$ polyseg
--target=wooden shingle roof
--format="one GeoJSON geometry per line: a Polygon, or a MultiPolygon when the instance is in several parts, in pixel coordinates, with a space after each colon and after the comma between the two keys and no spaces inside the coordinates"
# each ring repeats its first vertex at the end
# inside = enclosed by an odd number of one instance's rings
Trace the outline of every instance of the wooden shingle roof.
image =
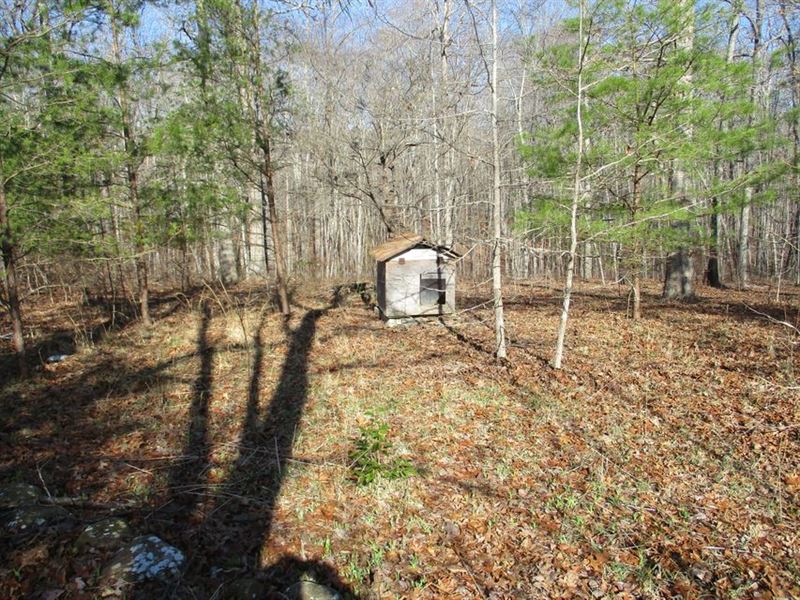
{"type": "Polygon", "coordinates": [[[407,232],[403,232],[397,234],[385,242],[372,249],[370,255],[380,262],[388,260],[397,255],[416,246],[424,241],[423,236],[407,232]]]}
{"type": "Polygon", "coordinates": [[[423,236],[409,232],[399,232],[385,242],[372,249],[370,254],[376,261],[383,262],[388,260],[406,251],[418,246],[423,246],[458,257],[459,253],[445,247],[437,245],[425,240],[423,236]]]}

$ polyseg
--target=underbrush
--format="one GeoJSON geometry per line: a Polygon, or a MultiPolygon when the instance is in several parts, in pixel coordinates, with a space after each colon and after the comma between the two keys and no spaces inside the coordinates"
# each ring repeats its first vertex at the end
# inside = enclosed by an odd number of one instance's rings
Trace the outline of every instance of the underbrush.
{"type": "Polygon", "coordinates": [[[354,446],[349,455],[352,478],[359,485],[368,485],[380,477],[389,480],[406,478],[417,473],[410,459],[392,456],[393,445],[389,438],[389,426],[386,422],[370,426],[361,428],[359,437],[354,441],[354,446]]]}

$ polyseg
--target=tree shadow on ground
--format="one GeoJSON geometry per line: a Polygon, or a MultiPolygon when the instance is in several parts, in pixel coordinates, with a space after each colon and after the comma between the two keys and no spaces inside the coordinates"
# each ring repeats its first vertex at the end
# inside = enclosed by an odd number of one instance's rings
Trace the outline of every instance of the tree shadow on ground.
{"type": "MultiPolygon", "coordinates": [[[[131,407],[139,395],[164,386],[184,383],[183,378],[167,372],[172,367],[194,359],[195,351],[144,367],[136,365],[125,356],[97,348],[52,371],[38,373],[19,385],[9,386],[0,393],[0,453],[4,458],[0,471],[1,481],[20,481],[43,486],[52,496],[73,498],[75,504],[68,505],[74,517],[59,526],[59,534],[76,534],[87,519],[93,521],[101,514],[133,514],[139,512],[136,501],[117,502],[109,498],[109,480],[120,471],[142,473],[155,468],[152,459],[135,447],[128,447],[122,457],[107,443],[146,430],[146,423],[131,407]],[[102,400],[103,412],[114,402],[118,412],[95,413],[102,400]]],[[[39,530],[0,537],[0,554],[6,556],[25,551],[44,537],[39,530]]]]}
{"type": "Polygon", "coordinates": [[[493,357],[496,353],[494,351],[488,348],[477,339],[471,337],[460,331],[451,323],[443,317],[439,316],[438,320],[441,325],[460,342],[469,346],[474,350],[489,357],[493,357]]]}
{"type": "MultiPolygon", "coordinates": [[[[0,467],[0,480],[21,480],[38,485],[42,480],[55,496],[109,494],[108,484],[122,471],[141,473],[163,471],[164,458],[154,458],[147,448],[126,446],[122,453],[113,441],[147,431],[152,424],[150,410],[140,417],[137,407],[143,395],[158,403],[158,390],[184,387],[192,389],[191,421],[193,429],[180,459],[189,474],[198,472],[198,465],[207,464],[208,443],[204,426],[210,392],[214,351],[207,339],[211,318],[210,301],[200,302],[203,316],[198,334],[197,348],[150,364],[137,364],[135,352],[127,356],[99,346],[49,371],[36,374],[29,380],[0,391],[0,453],[5,459],[0,467]],[[185,367],[198,360],[200,364],[200,375],[193,378],[185,373],[185,367]]],[[[172,487],[195,484],[197,480],[172,469],[168,477],[172,487]]],[[[161,303],[168,311],[158,313],[161,319],[188,303],[183,300],[174,304],[167,302],[161,303]]],[[[226,349],[240,355],[251,350],[237,347],[226,349]]]]}
{"type": "MultiPolygon", "coordinates": [[[[26,341],[25,359],[29,367],[42,366],[53,355],[73,355],[84,345],[98,345],[111,333],[121,331],[139,322],[136,317],[138,307],[130,302],[111,301],[104,299],[95,299],[89,307],[101,310],[99,316],[96,310],[87,317],[94,323],[86,324],[86,316],[81,308],[82,319],[75,320],[67,314],[66,317],[73,322],[71,327],[49,328],[48,334],[26,341]]],[[[175,314],[184,306],[191,303],[191,298],[201,290],[198,288],[184,294],[155,294],[150,303],[152,317],[156,320],[166,319],[175,314]]],[[[0,373],[5,374],[0,380],[0,392],[13,381],[18,372],[16,355],[11,352],[0,352],[0,373]]]]}
{"type": "Polygon", "coordinates": [[[202,484],[206,477],[210,459],[210,444],[208,428],[208,416],[213,380],[213,366],[215,349],[209,340],[209,330],[212,319],[211,302],[205,298],[201,303],[201,317],[197,333],[196,353],[200,358],[200,368],[198,376],[193,385],[192,399],[189,409],[188,430],[185,443],[180,455],[181,459],[170,472],[168,486],[170,493],[170,500],[162,512],[190,516],[197,508],[201,499],[197,486],[202,484]]]}
{"type": "MultiPolygon", "coordinates": [[[[196,358],[193,352],[138,369],[132,368],[114,356],[101,355],[98,361],[82,368],[79,374],[66,380],[61,378],[36,382],[36,389],[31,392],[8,391],[0,396],[0,453],[18,458],[0,469],[0,477],[10,476],[36,468],[36,454],[40,450],[47,454],[47,449],[59,448],[59,452],[42,467],[42,472],[49,485],[60,491],[76,469],[87,469],[104,458],[96,452],[89,454],[75,449],[91,440],[91,447],[95,450],[107,440],[140,430],[143,426],[133,413],[128,413],[125,406],[120,407],[120,418],[113,420],[98,419],[92,414],[99,400],[121,400],[133,394],[166,385],[184,383],[183,379],[167,373],[170,368],[196,358]]],[[[92,493],[91,485],[81,489],[82,493],[92,493]]]]}
{"type": "MultiPolygon", "coordinates": [[[[722,295],[710,291],[710,288],[700,288],[695,296],[682,300],[669,300],[652,291],[641,290],[643,318],[639,322],[674,320],[680,316],[709,316],[746,323],[772,324],[792,334],[800,327],[800,308],[785,301],[793,296],[789,293],[783,294],[784,301],[780,303],[772,301],[765,292],[748,291],[742,297],[742,292],[731,289],[728,294],[722,295]]],[[[627,317],[631,317],[632,301],[626,288],[616,288],[609,286],[605,288],[579,289],[573,290],[572,320],[587,317],[596,312],[615,313],[627,317]]],[[[551,293],[528,296],[510,296],[504,299],[504,305],[512,315],[515,307],[528,307],[550,312],[554,315],[560,312],[563,300],[561,289],[546,289],[551,293]]],[[[477,311],[491,309],[491,301],[486,301],[485,296],[464,294],[460,297],[461,313],[474,316],[477,311]]],[[[525,345],[531,342],[522,340],[525,345]]]]}
{"type": "MultiPolygon", "coordinates": [[[[223,597],[238,597],[242,594],[278,592],[306,577],[335,589],[349,598],[356,597],[329,564],[285,554],[267,565],[262,552],[273,534],[274,513],[293,453],[294,442],[309,394],[309,360],[319,319],[341,301],[336,293],[328,306],[321,309],[308,308],[294,329],[286,319],[284,326],[288,346],[276,388],[266,406],[260,406],[264,356],[263,316],[253,337],[252,362],[237,456],[223,484],[210,486],[207,482],[210,449],[206,422],[211,394],[213,349],[206,340],[211,313],[204,312],[198,332],[198,352],[202,358],[193,398],[184,454],[191,456],[191,462],[177,466],[170,479],[170,501],[155,515],[153,525],[162,528],[167,539],[176,537],[175,526],[186,526],[178,535],[192,546],[185,545],[190,562],[176,596],[201,597],[220,587],[223,597]],[[203,505],[200,490],[206,490],[211,499],[203,505]]],[[[150,591],[144,586],[136,591],[137,596],[145,598],[150,591]]]]}
{"type": "MultiPolygon", "coordinates": [[[[228,479],[219,486],[208,484],[212,447],[208,421],[214,384],[213,373],[217,351],[209,333],[212,323],[212,302],[207,299],[201,303],[195,350],[145,367],[131,365],[112,354],[97,352],[78,361],[81,370],[69,369],[36,376],[31,391],[17,392],[14,387],[0,397],[0,406],[7,408],[0,419],[0,448],[9,444],[17,446],[0,476],[16,479],[22,473],[39,472],[55,494],[75,493],[69,486],[79,472],[92,475],[81,479],[80,493],[91,497],[95,485],[103,486],[107,470],[126,463],[138,464],[135,456],[105,459],[97,450],[109,439],[146,428],[132,413],[110,423],[92,416],[97,399],[127,398],[137,392],[183,384],[191,389],[188,430],[178,463],[167,476],[171,498],[167,506],[153,511],[152,505],[132,509],[136,520],[151,521],[151,531],[164,534],[164,539],[185,539],[181,547],[192,559],[185,581],[175,590],[156,590],[143,584],[130,592],[134,597],[207,597],[235,574],[236,578],[250,577],[269,589],[282,589],[307,574],[349,596],[355,597],[329,564],[284,554],[264,567],[259,553],[272,532],[273,512],[291,458],[294,439],[308,395],[309,357],[315,338],[317,320],[340,302],[336,296],[326,309],[308,309],[295,328],[285,325],[288,349],[277,387],[267,406],[259,406],[265,349],[271,347],[262,340],[263,318],[252,344],[245,349],[253,359],[238,458],[228,479]],[[199,371],[194,379],[169,372],[174,366],[198,360],[199,371]],[[57,457],[40,466],[37,456],[51,447],[62,448],[57,457]],[[231,569],[231,558],[236,558],[236,568],[231,569]]],[[[20,546],[1,544],[3,550],[20,546]]]]}

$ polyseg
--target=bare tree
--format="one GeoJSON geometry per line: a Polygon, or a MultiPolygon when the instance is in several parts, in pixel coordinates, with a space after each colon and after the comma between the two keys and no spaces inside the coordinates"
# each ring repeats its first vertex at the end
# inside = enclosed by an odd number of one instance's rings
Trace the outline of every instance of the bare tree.
{"type": "Polygon", "coordinates": [[[585,92],[583,71],[589,45],[588,37],[585,33],[585,0],[581,0],[579,4],[579,23],[576,67],[575,114],[577,129],[577,151],[574,169],[573,190],[570,212],[570,244],[567,262],[563,301],[553,362],[553,366],[557,369],[561,369],[572,292],[578,241],[577,223],[579,206],[582,200],[584,147],[585,142],[583,116],[582,112],[585,92]]]}

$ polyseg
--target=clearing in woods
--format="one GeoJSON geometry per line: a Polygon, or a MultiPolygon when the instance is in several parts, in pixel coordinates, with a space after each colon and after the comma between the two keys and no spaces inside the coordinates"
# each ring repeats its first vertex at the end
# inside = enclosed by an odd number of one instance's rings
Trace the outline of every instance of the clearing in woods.
{"type": "MultiPolygon", "coordinates": [[[[276,591],[306,571],[353,598],[737,597],[799,597],[800,420],[798,416],[797,330],[768,317],[798,325],[798,289],[790,289],[776,305],[765,291],[700,290],[701,300],[687,304],[661,304],[650,288],[642,322],[626,320],[626,298],[615,288],[579,287],[570,324],[565,372],[548,367],[561,300],[558,289],[532,284],[515,286],[507,306],[510,364],[494,366],[488,289],[458,299],[461,307],[476,306],[452,318],[406,329],[386,329],[355,295],[331,300],[328,291],[297,299],[290,322],[264,307],[265,295],[256,288],[157,297],[156,325],[149,330],[132,323],[90,343],[85,338],[72,357],[39,370],[29,381],[0,383],[0,479],[46,486],[51,495],[71,498],[72,525],[1,538],[0,595],[10,597],[90,598],[102,593],[98,580],[109,553],[75,551],[74,541],[85,525],[113,513],[123,516],[137,532],[158,535],[188,555],[186,570],[168,592],[178,598],[224,597],[230,583],[246,577],[276,591]]],[[[92,315],[72,304],[27,314],[39,330],[90,331],[92,315]]],[[[152,588],[140,587],[128,592],[139,597],[160,597],[152,588]]]]}

